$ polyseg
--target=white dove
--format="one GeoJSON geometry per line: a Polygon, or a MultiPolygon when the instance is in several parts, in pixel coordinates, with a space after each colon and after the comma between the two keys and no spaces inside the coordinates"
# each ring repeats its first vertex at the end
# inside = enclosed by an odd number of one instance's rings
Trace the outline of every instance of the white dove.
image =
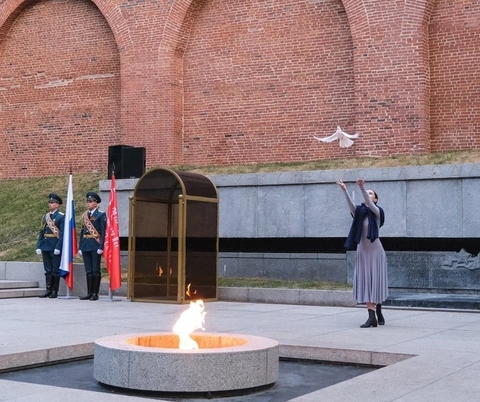
{"type": "Polygon", "coordinates": [[[353,143],[352,139],[354,139],[358,138],[359,134],[358,133],[350,135],[346,133],[341,130],[340,126],[337,126],[337,129],[335,133],[327,137],[323,138],[319,138],[315,136],[313,137],[316,139],[323,142],[329,143],[339,139],[340,148],[345,148],[349,147],[354,144],[353,143]]]}

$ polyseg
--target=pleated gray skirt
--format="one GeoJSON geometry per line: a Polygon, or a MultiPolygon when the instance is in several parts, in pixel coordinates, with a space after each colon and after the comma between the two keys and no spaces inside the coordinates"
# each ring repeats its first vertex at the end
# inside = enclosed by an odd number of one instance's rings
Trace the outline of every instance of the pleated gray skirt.
{"type": "Polygon", "coordinates": [[[353,296],[356,301],[361,304],[369,302],[379,304],[386,300],[388,296],[387,258],[380,239],[376,239],[373,243],[366,238],[368,223],[366,218],[363,225],[362,238],[357,248],[355,264],[353,287],[353,296]]]}

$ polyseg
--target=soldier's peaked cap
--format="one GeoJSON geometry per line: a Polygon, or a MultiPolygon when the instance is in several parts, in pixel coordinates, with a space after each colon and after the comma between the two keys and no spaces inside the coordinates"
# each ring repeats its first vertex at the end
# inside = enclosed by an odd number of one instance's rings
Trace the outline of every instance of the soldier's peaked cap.
{"type": "Polygon", "coordinates": [[[97,193],[93,192],[87,192],[86,197],[87,201],[94,201],[98,203],[101,203],[101,199],[99,195],[97,193]]]}
{"type": "Polygon", "coordinates": [[[50,193],[48,196],[48,201],[51,202],[55,202],[62,206],[63,202],[61,198],[61,197],[54,193],[50,193]]]}

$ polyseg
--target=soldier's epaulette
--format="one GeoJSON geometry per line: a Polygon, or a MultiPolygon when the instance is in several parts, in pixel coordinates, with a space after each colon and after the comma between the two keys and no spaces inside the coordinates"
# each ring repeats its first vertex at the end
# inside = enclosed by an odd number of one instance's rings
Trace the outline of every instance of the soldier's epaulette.
{"type": "Polygon", "coordinates": [[[99,208],[98,211],[100,213],[105,213],[105,212],[100,210],[99,208]]]}
{"type": "Polygon", "coordinates": [[[62,212],[58,211],[59,214],[62,215],[66,215],[62,212]]]}

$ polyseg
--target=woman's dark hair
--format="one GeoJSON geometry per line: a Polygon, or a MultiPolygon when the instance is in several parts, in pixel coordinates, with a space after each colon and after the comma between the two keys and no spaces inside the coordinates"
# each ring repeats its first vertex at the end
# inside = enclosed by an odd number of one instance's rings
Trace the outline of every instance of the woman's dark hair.
{"type": "Polygon", "coordinates": [[[377,193],[373,190],[372,190],[375,196],[375,197],[377,200],[375,203],[375,205],[378,201],[378,196],[377,193]]]}

